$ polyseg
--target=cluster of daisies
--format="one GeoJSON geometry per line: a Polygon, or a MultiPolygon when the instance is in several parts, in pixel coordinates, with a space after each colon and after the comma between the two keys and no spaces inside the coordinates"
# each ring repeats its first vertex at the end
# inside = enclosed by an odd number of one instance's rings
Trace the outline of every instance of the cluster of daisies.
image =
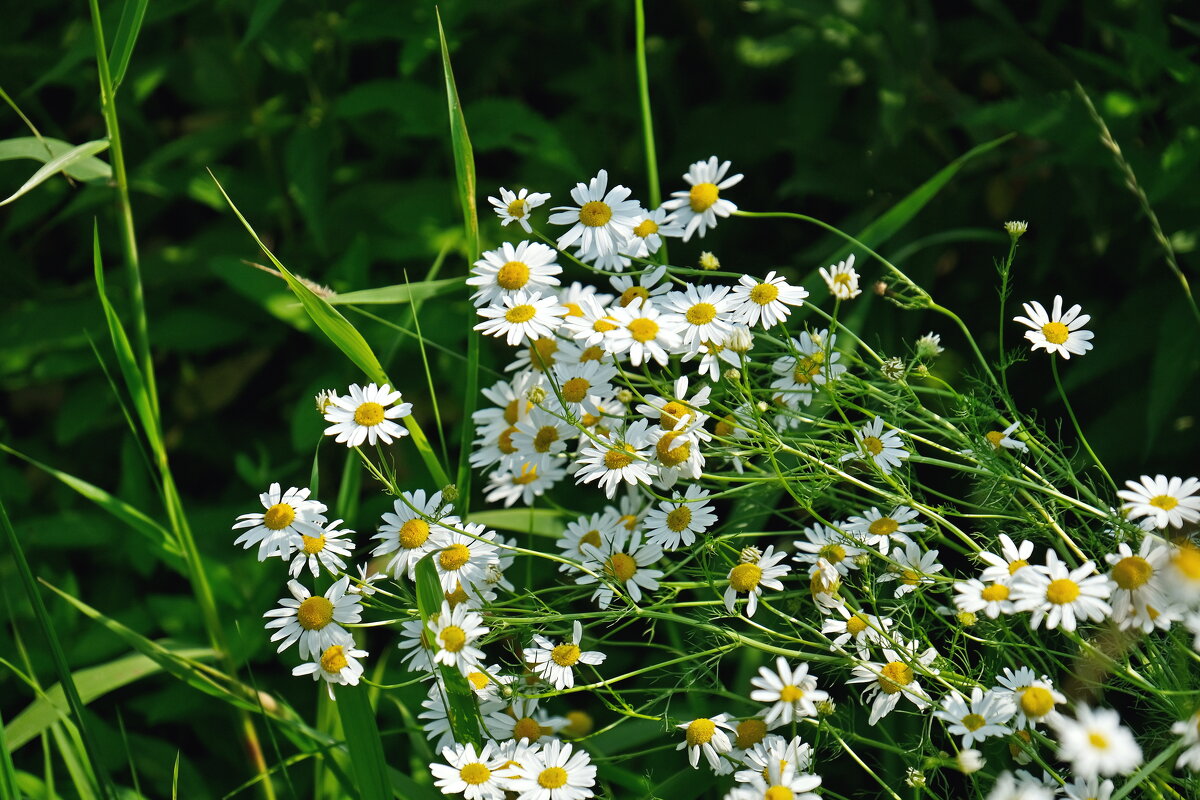
{"type": "MultiPolygon", "coordinates": [[[[1071,700],[1038,661],[1013,653],[995,674],[968,674],[960,652],[941,653],[930,641],[938,628],[985,643],[1047,629],[1078,642],[1089,624],[1160,637],[1181,623],[1200,639],[1200,549],[1179,530],[1200,520],[1200,480],[1144,476],[1116,494],[1121,512],[1092,509],[1105,550],[1086,553],[1053,516],[1045,516],[1055,547],[1001,533],[992,551],[909,493],[917,450],[930,434],[911,436],[874,396],[930,364],[943,349],[936,333],[916,340],[909,356],[869,365],[858,356],[861,343],[776,270],[724,285],[658,264],[665,238],[702,236],[737,208],[720,194],[742,180],[714,157],[690,166],[685,190],[647,211],[604,172],[570,192],[574,205],[554,208],[547,222],[567,228],[556,240],[536,230],[532,215],[551,195],[503,189],[490,200],[501,220],[537,237],[485,252],[467,279],[483,332],[515,348],[504,378],[482,391],[490,405],[475,412],[471,466],[487,472],[486,501],[560,508],[550,492],[562,482],[597,487],[596,510],[567,514],[554,550],[539,554],[558,565],[563,626],[525,636],[505,618],[526,591],[505,577],[518,552],[534,557],[486,526],[455,515],[453,491],[402,492],[378,523],[372,565],[345,572],[354,541],[304,489],[272,487],[260,497],[264,512],[240,516],[238,543],[290,563],[290,596],[265,615],[281,652],[297,641],[304,662],[293,671],[334,685],[358,683],[365,655],[350,633],[386,577],[406,588],[388,597],[411,597],[418,562],[432,562],[445,597],[439,613],[396,620],[403,667],[429,683],[419,718],[442,758],[430,767],[438,789],[470,799],[579,800],[593,796],[598,776],[586,743],[594,721],[581,709],[553,714],[546,697],[606,687],[603,625],[650,606],[671,609],[679,594],[692,591],[706,618],[769,651],[792,653],[759,670],[743,708],[686,721],[660,706],[662,724],[675,726],[690,767],[733,776],[727,800],[811,800],[822,781],[812,768],[820,752],[803,739],[839,719],[831,688],[840,678],[872,727],[901,707],[939,722],[955,753],[945,764],[969,774],[984,768],[984,744],[995,738],[1014,767],[996,775],[988,800],[1108,799],[1115,776],[1132,774],[1146,759],[1116,710],[1071,700]],[[777,461],[839,482],[835,516],[817,513],[829,500],[793,495],[804,515],[790,535],[745,532],[721,507],[755,484],[787,481],[777,461]],[[455,740],[444,669],[460,672],[475,695],[483,744],[455,740]],[[1071,770],[1063,775],[1022,771],[1047,744],[1071,770]],[[603,288],[560,279],[568,261],[610,278],[603,288]],[[590,614],[592,643],[566,605],[577,600],[613,614],[590,614]],[[967,542],[980,572],[956,577],[962,559],[941,557],[967,542]],[[306,568],[335,582],[319,596],[297,581],[306,568]],[[822,665],[826,683],[821,690],[798,642],[822,665]],[[503,639],[509,658],[485,650],[503,639]]],[[[372,385],[317,397],[331,436],[353,448],[400,439],[410,408],[391,387],[372,385]]],[[[972,468],[1021,471],[1037,435],[995,413],[991,426],[960,428],[938,417],[938,458],[956,457],[972,468]]],[[[1087,316],[1055,299],[1051,311],[1032,302],[1018,318],[1032,347],[1066,359],[1092,348],[1087,316]]],[[[1199,711],[1174,723],[1178,767],[1200,771],[1199,711]]],[[[862,294],[852,256],[819,272],[837,304],[862,294]]],[[[921,786],[926,776],[912,769],[908,783],[921,786]]]]}

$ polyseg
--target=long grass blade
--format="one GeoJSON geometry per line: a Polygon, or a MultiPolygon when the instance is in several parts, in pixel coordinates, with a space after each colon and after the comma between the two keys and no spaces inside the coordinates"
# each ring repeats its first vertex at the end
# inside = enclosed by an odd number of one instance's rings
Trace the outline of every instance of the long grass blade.
{"type": "Polygon", "coordinates": [[[469,261],[474,262],[479,256],[479,232],[476,199],[476,178],[472,147],[455,82],[443,26],[438,11],[437,20],[450,123],[451,140],[455,164],[458,192],[463,215],[469,261]]]}
{"type": "MultiPolygon", "coordinates": [[[[0,161],[22,159],[30,159],[45,163],[70,151],[76,146],[62,140],[44,137],[18,137],[0,141],[0,161]]],[[[72,178],[83,181],[106,180],[111,179],[112,169],[109,164],[96,157],[86,157],[62,167],[62,171],[72,178]]]]}
{"type": "Polygon", "coordinates": [[[21,797],[18,788],[16,770],[11,757],[10,747],[12,746],[6,736],[6,731],[3,725],[3,717],[0,713],[0,790],[0,796],[15,798],[21,797]]]}
{"type": "Polygon", "coordinates": [[[388,771],[381,737],[366,685],[360,684],[353,686],[342,686],[337,689],[338,707],[361,800],[388,800],[392,796],[388,771]]]}
{"type": "Polygon", "coordinates": [[[112,84],[114,91],[121,85],[135,45],[143,24],[149,0],[126,0],[118,26],[112,49],[109,55],[109,61],[112,77],[112,84]]]}
{"type": "Polygon", "coordinates": [[[49,160],[30,177],[18,190],[0,202],[0,206],[8,205],[59,172],[66,171],[69,167],[92,157],[109,148],[109,140],[95,140],[74,147],[49,160]]]}
{"type": "Polygon", "coordinates": [[[465,286],[464,278],[450,278],[374,288],[334,294],[327,299],[331,305],[343,305],[347,304],[364,305],[385,304],[390,305],[414,303],[451,293],[465,286]]]}

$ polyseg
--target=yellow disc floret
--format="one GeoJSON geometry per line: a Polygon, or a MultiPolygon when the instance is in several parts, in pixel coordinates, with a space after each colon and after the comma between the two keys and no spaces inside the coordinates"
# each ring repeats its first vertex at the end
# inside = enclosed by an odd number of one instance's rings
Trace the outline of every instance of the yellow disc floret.
{"type": "Polygon", "coordinates": [[[688,726],[686,730],[685,736],[688,746],[699,746],[710,742],[716,730],[716,725],[712,720],[705,718],[700,718],[692,721],[688,726]]]}
{"type": "Polygon", "coordinates": [[[1044,716],[1052,711],[1055,705],[1053,694],[1048,690],[1038,686],[1026,687],[1022,693],[1019,701],[1021,709],[1026,716],[1038,718],[1044,716]]]}
{"type": "Polygon", "coordinates": [[[339,645],[335,645],[328,648],[322,653],[320,661],[321,668],[328,673],[334,674],[339,673],[348,666],[343,647],[339,645]]]}
{"type": "Polygon", "coordinates": [[[609,571],[622,583],[626,582],[631,579],[638,569],[635,559],[625,553],[614,553],[608,560],[609,571]]]}
{"type": "Polygon", "coordinates": [[[536,311],[535,306],[527,304],[520,304],[509,308],[505,315],[506,321],[513,324],[519,324],[527,322],[534,318],[536,311]]]}
{"type": "Polygon", "coordinates": [[[466,632],[460,627],[452,625],[446,627],[440,632],[439,637],[442,647],[446,652],[456,653],[461,651],[466,643],[466,632]]]}
{"type": "Polygon", "coordinates": [[[570,667],[578,662],[581,654],[580,648],[574,644],[565,643],[557,646],[551,651],[551,658],[554,663],[562,667],[570,667]]]}
{"type": "Polygon", "coordinates": [[[400,528],[398,534],[399,545],[406,549],[414,549],[424,544],[430,535],[430,527],[426,521],[418,518],[407,520],[400,528]]]}
{"type": "Polygon", "coordinates": [[[1080,594],[1080,589],[1077,583],[1069,579],[1056,579],[1049,584],[1046,591],[1046,598],[1050,603],[1062,605],[1071,603],[1076,600],[1080,594]]]}
{"type": "Polygon", "coordinates": [[[525,263],[518,261],[508,261],[498,271],[496,277],[497,284],[500,288],[510,291],[518,290],[526,285],[530,277],[530,269],[525,263]]]}
{"type": "Polygon", "coordinates": [[[762,576],[762,570],[757,564],[744,563],[736,566],[732,569],[729,578],[731,587],[738,593],[747,593],[757,588],[762,576]]]}
{"type": "Polygon", "coordinates": [[[1069,328],[1060,322],[1047,322],[1041,329],[1046,341],[1052,344],[1062,344],[1067,341],[1069,334],[1069,328]]]}
{"type": "Polygon", "coordinates": [[[691,209],[695,212],[699,213],[708,209],[716,203],[719,197],[719,189],[714,183],[701,183],[692,186],[689,192],[689,202],[691,209]]]}
{"type": "Polygon", "coordinates": [[[297,612],[297,619],[301,627],[307,630],[321,630],[333,620],[333,604],[323,596],[312,596],[301,602],[297,612]]]}
{"type": "Polygon", "coordinates": [[[606,225],[612,217],[612,209],[606,203],[599,201],[591,201],[584,204],[581,208],[579,214],[579,219],[582,224],[591,227],[600,227],[606,225]]]}
{"type": "Polygon", "coordinates": [[[750,290],[749,295],[750,300],[759,305],[766,305],[776,300],[779,295],[779,290],[777,286],[771,283],[759,283],[750,290]]]}
{"type": "Polygon", "coordinates": [[[635,340],[639,342],[644,343],[654,340],[659,331],[659,325],[651,319],[643,317],[632,320],[627,326],[631,336],[635,340]]]}
{"type": "Polygon", "coordinates": [[[1132,556],[1121,559],[1113,568],[1112,577],[1120,589],[1133,590],[1145,585],[1153,576],[1154,568],[1147,560],[1138,556],[1132,556]]]}
{"type": "Polygon", "coordinates": [[[380,424],[385,419],[384,408],[381,404],[373,402],[369,402],[359,405],[354,414],[354,419],[357,424],[369,427],[380,424]]]}
{"type": "Polygon", "coordinates": [[[451,571],[458,570],[470,561],[471,554],[469,548],[465,545],[461,543],[455,543],[443,550],[439,555],[439,564],[443,570],[451,571]]]}
{"type": "Polygon", "coordinates": [[[894,661],[888,663],[882,667],[878,680],[879,689],[886,694],[895,694],[903,690],[903,687],[912,683],[914,679],[914,673],[912,668],[902,662],[894,661]]]}
{"type": "Polygon", "coordinates": [[[282,530],[290,526],[295,519],[295,511],[291,505],[284,503],[277,503],[268,508],[263,517],[263,525],[271,530],[282,530]]]}

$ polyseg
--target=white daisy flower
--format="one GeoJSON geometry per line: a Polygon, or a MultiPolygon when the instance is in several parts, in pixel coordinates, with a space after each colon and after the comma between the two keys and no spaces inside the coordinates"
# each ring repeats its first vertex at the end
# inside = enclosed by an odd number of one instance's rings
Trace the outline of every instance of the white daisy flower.
{"type": "Polygon", "coordinates": [[[733,744],[728,734],[735,733],[728,714],[722,713],[711,718],[698,718],[688,722],[679,724],[674,727],[685,731],[685,738],[675,749],[680,750],[687,748],[689,761],[692,768],[698,768],[699,758],[703,754],[711,768],[715,771],[726,769],[721,756],[731,751],[733,744]]]}
{"type": "Polygon", "coordinates": [[[346,562],[355,546],[353,541],[339,539],[345,535],[354,535],[354,531],[347,529],[336,530],[343,520],[335,520],[324,527],[318,536],[301,536],[302,543],[292,560],[289,571],[293,578],[297,577],[306,565],[315,578],[323,567],[327,574],[336,575],[345,570],[346,562]]]}
{"type": "Polygon", "coordinates": [[[334,645],[325,649],[315,660],[299,665],[292,670],[293,676],[311,674],[314,680],[325,680],[330,699],[336,700],[333,689],[333,685],[357,685],[364,669],[359,659],[368,656],[368,651],[356,649],[351,645],[334,645]]]}
{"type": "Polygon", "coordinates": [[[1074,773],[1085,778],[1132,773],[1143,761],[1141,749],[1129,729],[1121,725],[1117,711],[1101,708],[1093,709],[1082,703],[1075,708],[1075,719],[1059,716],[1051,722],[1057,736],[1059,747],[1057,755],[1060,760],[1070,762],[1074,773]]]}
{"type": "Polygon", "coordinates": [[[600,651],[582,651],[579,645],[582,638],[582,625],[577,619],[573,624],[571,639],[556,645],[541,635],[534,635],[534,641],[537,646],[523,649],[523,657],[526,663],[531,665],[534,672],[559,690],[574,687],[574,676],[573,667],[577,664],[598,665],[603,663],[607,656],[600,651]]]}
{"type": "Polygon", "coordinates": [[[1066,360],[1073,354],[1081,355],[1092,349],[1093,333],[1082,328],[1090,319],[1089,315],[1080,315],[1081,305],[1074,305],[1064,314],[1062,310],[1062,296],[1055,296],[1052,313],[1048,314],[1040,302],[1022,303],[1026,316],[1014,316],[1013,320],[1034,329],[1025,333],[1025,338],[1031,342],[1033,350],[1041,349],[1051,353],[1056,353],[1066,360]]]}
{"type": "Polygon", "coordinates": [[[496,743],[487,740],[477,754],[473,743],[457,744],[442,749],[442,758],[446,763],[431,762],[430,770],[435,778],[435,786],[447,795],[462,794],[465,800],[503,800],[508,784],[503,772],[508,760],[498,752],[496,743]]]}
{"type": "MultiPolygon", "coordinates": [[[[540,373],[552,368],[557,361],[560,344],[566,344],[551,334],[546,334],[523,344],[514,361],[510,362],[504,369],[508,372],[518,372],[530,370],[540,373]]],[[[556,320],[555,325],[560,324],[556,320]]]]}
{"type": "Polygon", "coordinates": [[[683,236],[685,231],[684,226],[673,219],[664,206],[653,211],[641,210],[634,220],[632,234],[626,247],[625,254],[636,258],[647,259],[661,248],[664,237],[679,238],[683,236]]]}
{"type": "Polygon", "coordinates": [[[392,391],[388,383],[381,386],[372,383],[363,389],[352,383],[349,396],[337,396],[327,410],[323,419],[334,424],[325,429],[324,435],[336,435],[336,442],[345,443],[349,447],[358,447],[365,441],[374,446],[378,440],[386,444],[408,435],[408,431],[393,420],[409,416],[413,406],[409,403],[395,404],[403,397],[400,391],[392,391]]]}
{"type": "Polygon", "coordinates": [[[1176,769],[1185,767],[1195,772],[1200,772],[1200,711],[1196,711],[1187,721],[1177,721],[1172,725],[1171,732],[1182,737],[1181,746],[1185,748],[1180,754],[1175,765],[1176,769]]]}
{"type": "Polygon", "coordinates": [[[688,284],[682,292],[674,292],[666,296],[661,306],[676,316],[681,325],[683,343],[688,345],[706,342],[723,342],[732,331],[734,300],[729,296],[729,288],[724,286],[716,287],[688,284]]]}
{"type": "MultiPolygon", "coordinates": [[[[592,560],[593,556],[584,549],[587,544],[600,550],[604,537],[614,537],[618,530],[620,515],[617,510],[609,508],[600,512],[579,516],[573,521],[567,524],[557,544],[564,557],[581,562],[592,560]]],[[[568,571],[576,568],[568,564],[559,564],[559,571],[568,571]]]]}
{"type": "Polygon", "coordinates": [[[557,456],[566,450],[567,443],[578,436],[578,431],[574,426],[540,407],[533,409],[527,417],[516,424],[516,430],[510,438],[515,451],[501,459],[501,466],[506,469],[518,469],[526,465],[532,468],[545,468],[559,460],[557,456]]]}
{"type": "Polygon", "coordinates": [[[323,595],[314,596],[302,585],[293,579],[286,585],[293,598],[281,598],[278,607],[262,615],[269,620],[264,627],[268,630],[277,629],[271,638],[272,642],[282,640],[276,652],[282,652],[298,640],[301,656],[307,658],[318,658],[333,645],[353,646],[353,636],[341,625],[360,622],[361,618],[361,598],[355,594],[348,594],[349,577],[345,576],[332,585],[323,595]]]}
{"type": "Polygon", "coordinates": [[[714,382],[720,380],[722,369],[726,367],[741,369],[744,364],[752,361],[751,357],[733,350],[729,345],[730,340],[739,335],[739,331],[747,329],[742,326],[732,328],[729,334],[722,340],[703,341],[682,354],[681,361],[685,363],[699,357],[697,372],[700,377],[707,377],[714,382]]]}
{"type": "Polygon", "coordinates": [[[609,397],[616,392],[611,382],[617,373],[616,367],[596,360],[578,363],[557,363],[552,373],[555,382],[559,389],[563,411],[577,415],[584,412],[596,414],[599,410],[597,403],[605,397],[609,397]]]}
{"type": "Polygon", "coordinates": [[[832,609],[842,618],[837,620],[832,614],[823,619],[821,633],[832,639],[830,650],[844,650],[846,645],[853,642],[859,658],[864,661],[869,660],[869,646],[881,645],[889,636],[888,630],[895,623],[890,617],[881,617],[861,611],[851,612],[842,600],[829,606],[820,606],[821,610],[832,609]]]}
{"type": "Polygon", "coordinates": [[[670,351],[680,345],[681,324],[676,316],[664,314],[646,299],[624,307],[612,309],[611,315],[618,326],[605,340],[605,348],[616,357],[628,353],[630,364],[635,367],[652,360],[663,366],[667,364],[670,351]]]}
{"type": "Polygon", "coordinates": [[[426,626],[438,648],[434,655],[434,662],[457,669],[465,675],[475,669],[485,658],[484,653],[472,644],[491,630],[483,624],[483,617],[467,607],[465,603],[452,607],[444,600],[439,614],[429,616],[426,626]]]}
{"type": "Polygon", "coordinates": [[[987,584],[975,578],[953,584],[956,594],[954,601],[956,608],[961,612],[976,614],[984,614],[991,619],[995,619],[1001,614],[1012,614],[1015,610],[1013,602],[1009,599],[1011,588],[1005,583],[995,583],[987,584]]]}
{"type": "Polygon", "coordinates": [[[734,320],[751,328],[761,323],[764,329],[769,329],[786,320],[791,313],[789,306],[800,307],[809,293],[804,288],[791,286],[784,277],[778,275],[772,270],[761,282],[748,275],[743,275],[732,291],[732,300],[736,304],[733,310],[734,320]]]}
{"type": "Polygon", "coordinates": [[[800,563],[814,565],[821,561],[827,562],[841,577],[858,568],[855,559],[864,552],[859,546],[859,540],[833,528],[822,524],[817,523],[802,529],[806,539],[793,540],[793,545],[797,550],[792,559],[800,563]]]}
{"type": "Polygon", "coordinates": [[[690,547],[699,535],[705,534],[718,520],[708,500],[710,493],[696,484],[690,484],[683,494],[676,492],[671,501],[661,501],[658,508],[651,509],[646,516],[647,541],[669,551],[682,547],[690,547]]]}
{"type": "Polygon", "coordinates": [[[500,674],[498,665],[487,665],[479,664],[466,673],[466,677],[476,697],[482,701],[489,701],[498,699],[501,695],[500,687],[509,685],[517,680],[516,676],[500,674]]]}
{"type": "Polygon", "coordinates": [[[708,417],[705,413],[699,410],[708,404],[712,388],[704,385],[688,398],[689,382],[688,376],[681,376],[673,384],[674,397],[666,397],[650,394],[645,396],[646,403],[638,404],[634,410],[651,420],[657,420],[661,428],[668,431],[696,433],[702,440],[707,441],[711,438],[701,427],[708,417]]]}
{"type": "Polygon", "coordinates": [[[1020,421],[1013,423],[1001,431],[993,430],[986,433],[984,437],[994,450],[1009,449],[1024,452],[1028,451],[1027,445],[1019,440],[1010,437],[1018,429],[1020,421]]]}
{"type": "MultiPolygon", "coordinates": [[[[635,604],[640,603],[643,591],[652,592],[658,589],[662,571],[650,568],[662,558],[662,549],[650,543],[642,543],[641,533],[620,527],[611,538],[603,538],[600,548],[585,543],[584,547],[590,558],[584,565],[591,573],[602,574],[606,580],[599,583],[592,597],[600,609],[606,609],[613,599],[614,591],[610,583],[619,585],[635,604]]],[[[590,574],[584,573],[576,579],[576,583],[582,585],[597,583],[597,579],[590,574]]]]}
{"type": "Polygon", "coordinates": [[[1169,545],[1153,536],[1146,534],[1136,555],[1126,542],[1119,544],[1117,553],[1107,555],[1106,560],[1112,567],[1110,576],[1115,586],[1111,599],[1113,620],[1123,629],[1137,628],[1148,634],[1155,628],[1166,629],[1177,616],[1168,597],[1165,574],[1170,555],[1169,545]]]}
{"type": "Polygon", "coordinates": [[[787,798],[791,800],[819,800],[819,796],[811,791],[820,786],[822,778],[813,774],[800,773],[792,763],[770,763],[767,768],[750,782],[737,785],[726,795],[726,800],[777,800],[777,798],[787,798]]]}
{"type": "Polygon", "coordinates": [[[1007,724],[1015,712],[1011,699],[1003,694],[992,692],[986,692],[976,686],[972,691],[969,703],[960,692],[953,692],[944,699],[940,709],[933,714],[948,723],[948,734],[963,736],[962,746],[966,748],[991,737],[1008,735],[1011,731],[1007,724]]]}
{"type": "Polygon", "coordinates": [[[502,380],[480,391],[493,404],[491,407],[480,409],[473,413],[472,420],[475,426],[480,429],[503,423],[503,426],[513,426],[533,408],[534,404],[528,400],[529,390],[541,384],[542,376],[535,372],[526,371],[515,376],[509,381],[502,380]]]}
{"type": "Polygon", "coordinates": [[[487,735],[496,740],[511,740],[533,744],[541,744],[553,741],[553,736],[556,730],[566,725],[568,721],[561,717],[550,717],[544,710],[539,708],[537,699],[514,697],[509,706],[491,710],[483,715],[483,722],[487,735]]]}
{"type": "Polygon", "coordinates": [[[1174,477],[1169,479],[1164,475],[1160,474],[1152,478],[1146,474],[1140,477],[1139,482],[1126,481],[1127,490],[1117,491],[1118,497],[1127,501],[1123,510],[1132,520],[1141,517],[1153,517],[1157,528],[1180,527],[1186,522],[1200,521],[1200,479],[1193,477],[1185,479],[1174,477]]]}
{"type": "Polygon", "coordinates": [[[910,541],[906,543],[903,551],[894,551],[894,565],[890,565],[888,571],[877,578],[878,582],[898,581],[894,596],[898,598],[914,590],[919,585],[928,585],[934,582],[931,576],[943,570],[943,565],[938,562],[939,550],[922,551],[918,544],[910,541]]]}
{"type": "Polygon", "coordinates": [[[611,332],[619,328],[608,306],[602,304],[592,297],[583,297],[578,304],[579,313],[569,313],[563,322],[562,331],[582,347],[588,347],[604,344],[611,332]]]}
{"type": "Polygon", "coordinates": [[[672,212],[672,220],[686,227],[682,239],[686,243],[695,232],[702,238],[708,229],[716,227],[718,217],[727,218],[738,209],[736,205],[720,196],[721,191],[732,187],[744,179],[741,173],[727,177],[731,161],[718,162],[716,155],[705,161],[694,162],[683,176],[691,189],[671,193],[673,197],[662,204],[662,208],[672,212]]]}
{"type": "Polygon", "coordinates": [[[751,547],[743,551],[741,562],[730,569],[728,576],[729,583],[723,595],[725,605],[730,614],[734,614],[736,602],[744,594],[747,601],[745,612],[746,617],[752,617],[757,609],[758,599],[764,587],[777,591],[783,590],[783,585],[779,578],[790,572],[790,566],[778,564],[788,556],[784,551],[774,552],[774,546],[770,545],[758,554],[751,547]]]}
{"type": "Polygon", "coordinates": [[[857,449],[840,457],[840,461],[855,459],[872,460],[881,471],[888,474],[911,454],[904,448],[899,431],[894,429],[883,431],[883,420],[878,415],[860,429],[852,431],[857,449]]]}
{"type": "Polygon", "coordinates": [[[553,336],[567,310],[559,305],[553,293],[543,297],[541,293],[521,290],[511,295],[503,295],[490,305],[478,309],[478,315],[485,318],[484,322],[474,325],[474,329],[486,335],[504,337],[510,346],[515,346],[525,341],[532,343],[543,338],[553,336]]]}
{"type": "Polygon", "coordinates": [[[1113,584],[1108,577],[1097,574],[1092,560],[1071,571],[1052,550],[1047,550],[1045,567],[1034,565],[1014,576],[1011,597],[1017,612],[1032,612],[1031,627],[1036,630],[1045,619],[1047,628],[1061,627],[1068,631],[1074,631],[1078,621],[1101,621],[1113,612],[1107,600],[1111,596],[1113,584]]]}
{"type": "MultiPolygon", "coordinates": [[[[798,773],[808,770],[812,764],[813,750],[811,746],[801,741],[800,736],[794,736],[790,740],[775,734],[767,734],[757,743],[740,749],[744,750],[741,759],[743,764],[749,768],[735,773],[734,779],[740,783],[753,783],[763,778],[773,766],[781,770],[790,764],[798,773]]],[[[765,729],[765,724],[756,718],[760,725],[765,729]]]]}
{"type": "Polygon", "coordinates": [[[497,548],[492,542],[496,539],[496,532],[488,529],[483,524],[466,522],[458,525],[456,530],[442,528],[437,531],[433,549],[439,551],[433,561],[444,592],[454,592],[459,584],[469,592],[484,581],[487,565],[498,563],[497,548]]]}
{"type": "Polygon", "coordinates": [[[357,578],[353,579],[347,592],[355,593],[368,597],[374,595],[378,590],[373,584],[388,577],[385,572],[371,572],[371,564],[363,563],[356,566],[357,578]]]}
{"type": "Polygon", "coordinates": [[[1011,585],[1011,578],[1020,570],[1029,565],[1028,559],[1032,556],[1034,545],[1032,541],[1024,540],[1018,545],[1006,534],[1002,533],[998,536],[1002,547],[1001,556],[988,552],[980,552],[977,557],[989,565],[981,574],[980,579],[987,584],[1001,583],[1007,585],[1011,585]]]}
{"type": "Polygon", "coordinates": [[[580,468],[576,474],[576,484],[598,481],[598,486],[604,489],[608,498],[613,498],[619,485],[624,482],[631,485],[648,484],[658,473],[658,467],[650,462],[651,454],[647,432],[648,423],[644,420],[638,420],[629,426],[623,434],[612,442],[593,442],[583,447],[577,461],[580,468]]]}
{"type": "Polygon", "coordinates": [[[258,561],[264,561],[269,557],[277,555],[287,560],[292,551],[301,545],[303,536],[320,536],[325,520],[324,514],[328,508],[322,503],[309,499],[310,489],[292,487],[282,493],[280,483],[272,483],[267,491],[258,496],[265,511],[248,513],[237,517],[233,530],[246,529],[235,540],[234,545],[242,544],[245,550],[254,545],[259,544],[258,561]]]}
{"type": "Polygon", "coordinates": [[[855,298],[861,294],[859,286],[859,276],[854,267],[855,256],[851,254],[847,259],[826,269],[822,267],[819,271],[826,284],[831,295],[840,300],[847,300],[855,298]]]}
{"type": "Polygon", "coordinates": [[[1064,800],[1110,800],[1115,788],[1114,782],[1110,779],[1101,780],[1097,777],[1087,779],[1078,776],[1072,783],[1063,785],[1064,800]]]}
{"type": "Polygon", "coordinates": [[[637,201],[628,199],[632,190],[619,185],[607,190],[608,176],[606,170],[601,170],[586,184],[579,182],[570,194],[577,206],[556,207],[548,220],[552,224],[573,226],[558,238],[557,245],[561,251],[578,241],[578,255],[581,260],[589,261],[598,257],[616,255],[626,247],[641,209],[637,201]]]}
{"type": "Polygon", "coordinates": [[[828,693],[817,688],[816,678],[808,673],[809,666],[806,661],[792,670],[784,657],[778,657],[774,671],[764,666],[759,668],[759,675],[751,679],[751,684],[756,687],[749,696],[756,702],[771,704],[764,721],[768,727],[792,723],[799,718],[815,716],[818,712],[814,703],[828,699],[828,693]]]}
{"type": "Polygon", "coordinates": [[[1013,724],[1014,729],[1021,730],[1028,728],[1034,728],[1037,724],[1049,722],[1057,716],[1056,706],[1066,702],[1066,697],[1056,689],[1048,677],[1040,676],[1028,667],[1022,667],[1015,670],[1005,667],[1001,675],[997,676],[998,688],[992,690],[997,692],[1006,691],[1014,707],[1015,717],[1013,724]]]}
{"type": "Polygon", "coordinates": [[[596,769],[591,763],[589,754],[581,749],[573,749],[572,744],[556,740],[529,751],[525,757],[508,771],[508,789],[517,793],[517,800],[581,800],[594,796],[596,769]]]}
{"type": "Polygon", "coordinates": [[[542,205],[551,197],[551,193],[530,193],[525,187],[515,193],[503,187],[499,187],[500,198],[489,196],[487,199],[500,219],[503,227],[515,221],[523,228],[526,233],[533,233],[528,218],[533,209],[542,205]]]}
{"type": "Polygon", "coordinates": [[[893,542],[897,545],[911,541],[907,534],[926,530],[926,525],[919,521],[913,522],[918,516],[918,511],[902,505],[894,508],[887,516],[874,507],[865,511],[861,517],[852,517],[842,525],[843,531],[867,545],[876,547],[882,555],[887,555],[893,542]]]}
{"type": "Polygon", "coordinates": [[[1018,778],[1006,770],[997,779],[992,789],[987,796],[986,800],[1054,800],[1055,793],[1031,777],[1025,778],[1018,778]]]}
{"type": "Polygon", "coordinates": [[[557,254],[554,249],[538,242],[522,241],[515,246],[505,241],[498,249],[484,252],[480,260],[476,261],[466,282],[467,286],[478,287],[470,299],[477,307],[492,304],[497,298],[514,295],[521,290],[549,295],[560,282],[556,276],[562,273],[562,267],[556,263],[557,254]]]}
{"type": "Polygon", "coordinates": [[[445,530],[438,525],[439,520],[455,528],[462,522],[458,517],[450,515],[453,506],[444,502],[441,491],[437,491],[427,498],[424,489],[413,492],[402,492],[401,497],[394,501],[393,512],[384,512],[378,533],[372,538],[379,541],[372,553],[373,556],[384,556],[395,553],[385,568],[387,573],[397,579],[407,575],[409,579],[414,579],[416,563],[423,557],[435,549],[436,539],[430,537],[436,530],[445,530]]]}
{"type": "Polygon", "coordinates": [[[662,281],[666,274],[666,266],[660,266],[644,272],[637,276],[636,283],[633,277],[622,275],[610,277],[610,284],[618,294],[615,303],[621,307],[626,307],[639,301],[648,301],[668,293],[672,290],[672,284],[668,281],[662,281]]]}
{"type": "Polygon", "coordinates": [[[836,338],[825,329],[818,332],[807,331],[798,338],[789,340],[797,355],[788,354],[777,359],[771,367],[779,377],[770,385],[785,392],[785,399],[794,400],[807,406],[811,403],[818,387],[836,380],[848,370],[844,365],[837,363],[842,355],[833,349],[836,338]]]}
{"type": "Polygon", "coordinates": [[[851,684],[860,683],[867,684],[863,694],[864,701],[873,700],[868,723],[873,726],[895,708],[901,696],[905,697],[919,709],[925,709],[929,704],[929,697],[920,684],[915,666],[933,674],[938,672],[929,666],[937,656],[936,650],[931,647],[922,652],[918,652],[919,644],[915,641],[897,649],[885,646],[882,650],[884,662],[865,661],[853,667],[853,676],[846,682],[851,684]]]}
{"type": "Polygon", "coordinates": [[[510,470],[499,470],[489,475],[489,482],[485,490],[485,500],[490,503],[503,503],[505,507],[509,507],[519,501],[526,505],[531,505],[536,497],[540,497],[567,474],[566,465],[549,462],[540,468],[528,461],[510,470]]]}

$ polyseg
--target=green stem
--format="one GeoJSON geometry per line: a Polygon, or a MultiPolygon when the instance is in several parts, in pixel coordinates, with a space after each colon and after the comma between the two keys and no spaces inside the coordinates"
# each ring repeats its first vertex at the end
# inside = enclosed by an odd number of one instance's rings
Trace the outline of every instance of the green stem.
{"type": "Polygon", "coordinates": [[[1059,358],[1055,355],[1051,355],[1051,365],[1054,381],[1057,389],[1080,441],[1092,460],[1108,481],[1115,492],[1119,489],[1088,442],[1078,421],[1061,382],[1057,365],[1059,358]]]}
{"type": "Polygon", "coordinates": [[[648,195],[651,209],[657,209],[662,202],[657,163],[649,91],[645,44],[645,23],[644,0],[635,0],[636,54],[637,75],[641,120],[647,167],[648,195]]]}

